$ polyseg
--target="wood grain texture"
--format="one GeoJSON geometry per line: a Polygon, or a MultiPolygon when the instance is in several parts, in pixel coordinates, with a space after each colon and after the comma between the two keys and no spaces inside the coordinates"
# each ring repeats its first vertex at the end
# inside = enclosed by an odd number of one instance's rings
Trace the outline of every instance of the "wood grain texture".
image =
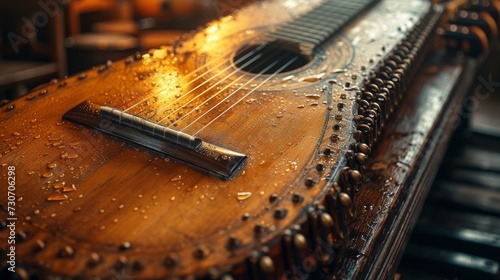
{"type": "MultiPolygon", "coordinates": [[[[121,61],[100,66],[81,74],[43,87],[1,108],[0,159],[2,171],[9,166],[16,166],[17,182],[18,252],[18,260],[36,269],[42,276],[87,277],[95,276],[112,277],[115,272],[139,278],[221,275],[231,270],[233,275],[254,279],[277,278],[297,270],[295,263],[305,264],[308,272],[329,266],[334,247],[341,240],[338,227],[343,226],[344,212],[350,211],[349,198],[361,176],[357,172],[344,172],[350,193],[332,188],[347,163],[346,152],[356,144],[354,115],[365,81],[417,26],[411,40],[417,40],[420,34],[429,34],[434,26],[418,25],[422,18],[436,20],[427,1],[410,1],[410,5],[394,0],[387,0],[376,6],[323,45],[309,64],[289,73],[257,76],[236,69],[231,60],[242,46],[254,43],[261,35],[274,26],[306,12],[309,6],[285,7],[279,0],[251,6],[241,12],[211,24],[204,31],[188,36],[175,44],[121,61]],[[61,119],[64,113],[85,100],[119,108],[143,101],[129,112],[166,123],[207,141],[248,155],[248,160],[244,168],[234,179],[227,181],[207,175],[192,168],[87,128],[61,119]],[[272,14],[256,24],[254,14],[272,14]],[[191,97],[206,92],[211,95],[202,99],[191,97]]],[[[407,61],[398,61],[397,78],[411,68],[407,61]]],[[[1,219],[8,217],[5,207],[2,203],[1,219]]],[[[418,49],[410,58],[420,62],[418,49]]],[[[2,239],[9,233],[1,230],[2,239]]]]}

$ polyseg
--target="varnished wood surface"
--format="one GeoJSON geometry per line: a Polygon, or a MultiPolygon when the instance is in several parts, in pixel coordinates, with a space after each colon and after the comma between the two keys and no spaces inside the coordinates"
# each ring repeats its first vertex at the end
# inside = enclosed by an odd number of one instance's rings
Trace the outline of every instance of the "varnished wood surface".
{"type": "MultiPolygon", "coordinates": [[[[145,278],[194,276],[219,278],[227,272],[245,279],[274,279],[292,274],[330,272],[329,278],[387,278],[391,276],[439,162],[466,86],[470,83],[471,76],[463,75],[462,70],[475,72],[474,62],[450,62],[427,68],[422,76],[408,88],[401,89],[401,95],[407,95],[379,142],[367,168],[367,182],[355,197],[357,216],[349,223],[350,235],[343,243],[333,264],[330,258],[342,238],[344,218],[349,216],[349,202],[340,202],[340,189],[345,197],[355,193],[361,176],[357,173],[342,173],[348,149],[358,149],[361,132],[355,134],[354,115],[360,97],[371,93],[361,92],[364,80],[393,49],[399,52],[387,62],[385,77],[396,74],[398,88],[414,76],[420,48],[410,49],[420,34],[433,33],[434,24],[418,26],[419,18],[435,22],[441,14],[423,1],[413,1],[411,6],[388,0],[377,6],[324,45],[310,65],[272,78],[253,76],[235,69],[230,60],[242,45],[254,43],[270,25],[283,23],[297,15],[272,2],[248,8],[247,13],[225,18],[177,44],[112,64],[100,66],[90,71],[44,87],[2,108],[0,159],[2,167],[15,166],[18,175],[17,202],[19,260],[38,271],[41,277],[60,275],[66,277],[115,276],[145,278]],[[61,119],[62,114],[87,99],[103,105],[116,106],[146,97],[151,92],[153,102],[143,104],[132,110],[135,115],[147,114],[168,103],[174,104],[179,113],[166,121],[211,142],[248,155],[248,163],[233,180],[226,181],[211,177],[178,162],[167,159],[87,128],[61,119]],[[195,100],[188,106],[175,101],[185,93],[180,89],[225,90],[219,99],[226,100],[221,108],[204,111],[203,102],[195,100]],[[208,64],[219,65],[199,74],[205,81],[221,73],[230,77],[215,88],[213,84],[185,83],[187,73],[208,64]],[[273,9],[276,15],[256,24],[251,12],[273,9]],[[211,117],[227,112],[219,122],[198,121],[204,112],[211,117]],[[406,42],[399,44],[415,25],[419,27],[406,42]],[[334,187],[337,179],[345,181],[342,189],[334,187]],[[233,83],[243,86],[234,91],[233,83]],[[402,62],[402,54],[410,56],[402,62]]],[[[364,164],[347,157],[349,167],[362,169],[364,164]]],[[[296,6],[293,12],[308,10],[303,6],[296,6]]],[[[3,204],[2,220],[9,215],[3,204]]],[[[165,117],[165,112],[152,117],[165,117]]]]}
{"type": "MultiPolygon", "coordinates": [[[[291,13],[280,1],[264,3],[210,25],[203,31],[183,38],[182,42],[112,64],[100,66],[81,74],[38,89],[24,98],[2,107],[0,127],[2,176],[6,178],[8,166],[15,166],[18,227],[18,260],[36,270],[42,276],[60,275],[66,277],[112,277],[115,272],[142,278],[214,275],[218,277],[229,271],[244,278],[277,278],[291,271],[293,264],[287,257],[292,254],[298,257],[319,255],[315,265],[326,265],[332,253],[324,247],[338,242],[341,234],[332,227],[343,219],[339,201],[324,202],[346,161],[345,153],[357,142],[353,135],[356,100],[370,71],[375,71],[380,61],[390,54],[415,26],[419,26],[411,40],[426,39],[434,24],[427,28],[427,20],[435,23],[440,14],[432,11],[428,2],[415,0],[410,6],[394,0],[386,0],[322,45],[312,63],[291,72],[257,77],[234,68],[230,60],[242,46],[254,42],[272,25],[283,23],[308,10],[308,5],[296,5],[291,13]],[[63,114],[86,99],[102,105],[118,107],[146,97],[150,99],[129,111],[142,116],[158,109],[157,119],[169,115],[161,110],[165,104],[173,104],[176,114],[165,122],[207,141],[248,155],[246,165],[234,179],[225,181],[205,174],[178,162],[164,158],[85,127],[62,119],[63,114]],[[189,105],[176,101],[192,90],[217,94],[200,101],[188,98],[189,105]],[[254,22],[254,14],[273,14],[260,22],[254,22]],[[223,112],[225,117],[216,122],[209,121],[223,112]],[[288,237],[294,237],[293,245],[283,245],[288,237]],[[202,103],[222,105],[210,110],[202,103]],[[326,246],[317,239],[326,236],[326,246]],[[324,211],[325,206],[331,209],[332,216],[324,211]],[[211,84],[201,82],[215,77],[211,84]],[[210,118],[198,121],[205,114],[210,118]]],[[[0,217],[5,220],[9,214],[4,204],[0,217]]],[[[344,193],[344,208],[349,209],[348,195],[344,193]]],[[[420,60],[418,47],[411,59],[420,60]]],[[[359,181],[359,171],[353,169],[354,178],[359,181]]],[[[0,231],[3,239],[9,231],[0,231]]],[[[2,203],[7,200],[2,192],[2,203]]]]}
{"type": "Polygon", "coordinates": [[[456,127],[464,97],[473,80],[477,62],[469,60],[465,61],[437,58],[425,68],[413,86],[407,98],[385,131],[383,140],[379,143],[367,166],[367,183],[356,198],[357,217],[349,226],[351,231],[350,240],[341,246],[334,265],[335,271],[326,279],[392,279],[403,251],[441,161],[451,134],[456,127]]]}
{"type": "Polygon", "coordinates": [[[500,279],[500,242],[500,161],[500,139],[496,122],[500,116],[500,97],[497,85],[486,89],[482,77],[498,82],[500,73],[497,74],[498,50],[492,54],[479,73],[468,98],[475,101],[477,106],[466,108],[460,129],[456,131],[445,156],[447,159],[441,167],[427,199],[409,243],[411,250],[405,250],[398,272],[402,279],[450,279],[454,278],[467,279],[500,279]]]}

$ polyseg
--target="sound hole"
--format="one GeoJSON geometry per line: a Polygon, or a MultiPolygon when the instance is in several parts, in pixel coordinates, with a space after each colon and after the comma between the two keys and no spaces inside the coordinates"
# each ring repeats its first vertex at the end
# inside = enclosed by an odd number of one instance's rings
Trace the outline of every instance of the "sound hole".
{"type": "Polygon", "coordinates": [[[270,43],[265,45],[253,45],[244,47],[238,51],[233,60],[235,66],[244,71],[257,74],[274,74],[292,71],[301,67],[309,63],[309,59],[299,53],[299,51],[292,46],[278,43],[270,43]]]}

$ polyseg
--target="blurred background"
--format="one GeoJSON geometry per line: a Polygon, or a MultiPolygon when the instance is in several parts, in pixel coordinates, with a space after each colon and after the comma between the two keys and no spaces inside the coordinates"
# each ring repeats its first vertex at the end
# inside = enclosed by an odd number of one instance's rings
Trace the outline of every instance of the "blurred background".
{"type": "Polygon", "coordinates": [[[165,45],[178,36],[203,25],[210,20],[229,14],[235,9],[247,4],[253,0],[24,0],[22,1],[1,1],[0,9],[0,100],[17,98],[36,86],[56,78],[62,78],[67,75],[71,75],[110,60],[118,60],[136,52],[165,45]]]}

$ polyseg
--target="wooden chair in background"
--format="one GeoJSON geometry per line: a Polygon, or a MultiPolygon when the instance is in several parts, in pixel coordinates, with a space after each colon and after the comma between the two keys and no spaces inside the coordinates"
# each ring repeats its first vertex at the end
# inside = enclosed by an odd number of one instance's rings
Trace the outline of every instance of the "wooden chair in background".
{"type": "Polygon", "coordinates": [[[3,32],[0,42],[0,98],[15,98],[24,94],[34,85],[45,82],[52,78],[63,78],[66,74],[66,57],[63,43],[65,30],[64,17],[64,6],[57,6],[51,11],[46,11],[35,1],[1,1],[0,6],[0,28],[3,32]],[[25,34],[27,29],[33,28],[33,21],[37,21],[32,34],[25,34]],[[47,35],[46,40],[38,40],[42,33],[47,35]]]}
{"type": "Polygon", "coordinates": [[[117,60],[131,54],[140,49],[139,42],[137,38],[137,28],[133,18],[132,8],[129,0],[71,0],[68,5],[68,21],[69,35],[65,43],[68,56],[68,68],[70,75],[99,64],[105,63],[108,60],[117,60]],[[92,22],[83,22],[81,17],[92,13],[95,15],[98,13],[104,15],[106,19],[105,21],[96,20],[92,22]],[[86,29],[82,28],[84,24],[91,24],[86,29]]]}
{"type": "Polygon", "coordinates": [[[77,35],[81,33],[81,16],[86,13],[95,12],[103,12],[111,14],[116,10],[118,0],[71,0],[68,4],[67,10],[68,16],[68,27],[69,35],[73,36],[77,35]]]}

